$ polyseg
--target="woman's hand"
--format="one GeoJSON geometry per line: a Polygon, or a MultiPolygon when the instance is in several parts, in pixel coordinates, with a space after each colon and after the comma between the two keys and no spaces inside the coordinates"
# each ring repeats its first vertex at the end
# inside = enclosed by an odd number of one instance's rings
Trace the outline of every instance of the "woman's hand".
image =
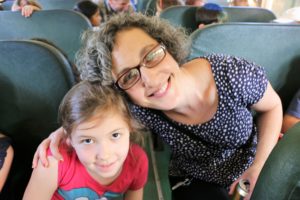
{"type": "Polygon", "coordinates": [[[63,137],[64,133],[63,129],[61,126],[60,128],[50,134],[48,138],[44,139],[38,147],[34,155],[32,163],[32,168],[36,168],[38,163],[39,158],[45,168],[46,167],[47,167],[49,163],[48,164],[47,153],[47,149],[50,148],[53,156],[55,158],[58,160],[63,160],[61,155],[59,152],[58,148],[61,141],[63,137]]]}
{"type": "Polygon", "coordinates": [[[230,188],[229,195],[233,195],[235,190],[238,183],[241,179],[248,180],[250,184],[249,188],[249,192],[244,198],[244,200],[250,200],[250,198],[252,194],[254,187],[258,178],[258,176],[261,170],[261,167],[260,167],[253,165],[247,169],[238,179],[231,184],[230,188]]]}

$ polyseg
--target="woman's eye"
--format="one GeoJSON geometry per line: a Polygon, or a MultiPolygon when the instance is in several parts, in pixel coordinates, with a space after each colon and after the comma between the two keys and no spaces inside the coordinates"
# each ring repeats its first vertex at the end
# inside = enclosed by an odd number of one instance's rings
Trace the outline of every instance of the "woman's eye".
{"type": "Polygon", "coordinates": [[[124,84],[127,84],[134,81],[139,75],[138,74],[138,70],[131,70],[124,76],[123,80],[124,84]]]}
{"type": "Polygon", "coordinates": [[[156,63],[160,61],[164,56],[164,50],[161,48],[157,48],[159,49],[156,49],[149,53],[148,54],[145,58],[144,60],[146,64],[147,65],[151,65],[156,63]]]}
{"type": "Polygon", "coordinates": [[[93,142],[93,140],[91,139],[86,139],[82,140],[82,143],[87,144],[92,144],[93,142]]]}
{"type": "Polygon", "coordinates": [[[116,132],[117,133],[113,133],[112,136],[113,139],[117,139],[120,138],[121,134],[116,132]]]}

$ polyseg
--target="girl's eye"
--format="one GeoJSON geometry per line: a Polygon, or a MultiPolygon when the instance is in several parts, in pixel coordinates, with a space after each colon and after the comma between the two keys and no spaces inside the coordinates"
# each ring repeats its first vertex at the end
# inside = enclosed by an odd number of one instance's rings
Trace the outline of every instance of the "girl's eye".
{"type": "Polygon", "coordinates": [[[82,140],[82,143],[87,144],[92,144],[93,142],[93,140],[91,139],[86,139],[82,140]]]}
{"type": "Polygon", "coordinates": [[[116,132],[117,133],[113,133],[112,136],[113,139],[117,139],[120,138],[121,134],[116,132]]]}

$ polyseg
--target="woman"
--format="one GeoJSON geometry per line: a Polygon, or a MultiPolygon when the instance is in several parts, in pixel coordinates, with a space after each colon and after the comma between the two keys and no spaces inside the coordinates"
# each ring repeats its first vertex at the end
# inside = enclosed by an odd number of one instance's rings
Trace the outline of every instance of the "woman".
{"type": "MultiPolygon", "coordinates": [[[[262,167],[278,138],[282,121],[281,101],[267,80],[262,68],[239,58],[220,55],[211,55],[186,62],[185,59],[188,54],[189,43],[187,35],[181,29],[173,27],[167,22],[155,17],[149,18],[140,14],[122,15],[114,17],[100,26],[99,31],[87,31],[83,38],[83,45],[78,54],[78,66],[83,80],[99,80],[105,85],[116,85],[119,90],[128,97],[132,112],[143,124],[169,144],[172,151],[169,174],[171,184],[174,189],[172,193],[173,199],[228,199],[228,189],[232,193],[239,179],[248,179],[250,183],[250,192],[246,199],[250,198],[252,191],[262,167]],[[251,109],[260,113],[257,130],[253,122],[251,109]]],[[[54,133],[40,145],[34,157],[33,166],[35,168],[38,158],[47,166],[45,152],[51,141],[52,154],[57,155],[57,146],[63,133],[59,130],[54,133]]]]}

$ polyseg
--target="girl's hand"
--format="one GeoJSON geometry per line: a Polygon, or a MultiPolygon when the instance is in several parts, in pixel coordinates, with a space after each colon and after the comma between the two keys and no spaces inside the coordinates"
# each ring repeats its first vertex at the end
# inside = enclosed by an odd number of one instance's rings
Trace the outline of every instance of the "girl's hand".
{"type": "Polygon", "coordinates": [[[33,6],[29,5],[25,5],[22,9],[21,12],[22,16],[26,17],[30,17],[34,10],[33,6]]]}
{"type": "Polygon", "coordinates": [[[238,179],[231,184],[230,188],[229,195],[233,195],[234,192],[238,183],[241,179],[248,180],[250,184],[249,191],[249,192],[244,198],[244,200],[250,200],[250,198],[252,194],[254,187],[258,178],[258,176],[261,170],[261,168],[254,165],[253,165],[247,169],[238,179]]]}
{"type": "Polygon", "coordinates": [[[50,134],[48,138],[44,139],[38,147],[34,155],[32,163],[32,168],[36,168],[39,160],[39,158],[44,167],[46,167],[49,165],[47,157],[47,149],[50,148],[54,158],[55,158],[58,160],[63,160],[61,155],[59,152],[58,148],[61,141],[63,137],[64,133],[63,129],[61,126],[60,128],[50,134]]]}

